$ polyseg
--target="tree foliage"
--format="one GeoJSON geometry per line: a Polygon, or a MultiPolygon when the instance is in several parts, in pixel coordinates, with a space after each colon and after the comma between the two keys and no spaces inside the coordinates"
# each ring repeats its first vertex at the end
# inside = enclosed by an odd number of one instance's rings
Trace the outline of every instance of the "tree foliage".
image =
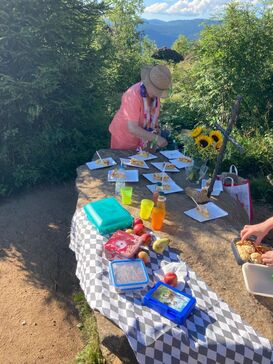
{"type": "Polygon", "coordinates": [[[117,104],[119,94],[138,78],[140,66],[147,60],[150,45],[136,30],[136,26],[140,21],[139,14],[142,2],[132,0],[104,2],[77,0],[1,0],[0,5],[0,115],[1,123],[0,146],[0,196],[22,186],[31,185],[44,180],[58,180],[74,175],[76,166],[89,160],[96,149],[107,146],[109,138],[107,128],[117,104]]]}

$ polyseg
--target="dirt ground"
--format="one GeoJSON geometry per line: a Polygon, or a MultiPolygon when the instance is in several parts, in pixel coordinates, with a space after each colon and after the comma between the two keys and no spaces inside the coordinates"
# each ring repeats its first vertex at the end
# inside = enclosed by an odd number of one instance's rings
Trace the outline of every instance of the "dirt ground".
{"type": "Polygon", "coordinates": [[[0,202],[0,285],[1,289],[0,310],[0,363],[24,364],[41,363],[57,364],[66,363],[74,363],[75,356],[83,347],[80,330],[76,327],[79,321],[72,303],[71,295],[78,285],[75,276],[75,260],[74,255],[68,247],[70,223],[76,204],[77,194],[75,193],[74,182],[59,186],[45,186],[30,192],[0,202]]]}

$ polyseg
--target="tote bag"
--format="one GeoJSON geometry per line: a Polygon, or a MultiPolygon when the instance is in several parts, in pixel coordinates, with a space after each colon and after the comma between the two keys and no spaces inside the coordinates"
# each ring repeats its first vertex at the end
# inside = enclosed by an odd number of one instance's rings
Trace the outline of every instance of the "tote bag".
{"type": "Polygon", "coordinates": [[[224,190],[233,198],[239,202],[246,211],[251,224],[253,217],[253,210],[251,194],[250,189],[250,183],[248,179],[243,178],[238,175],[238,171],[235,165],[231,165],[229,172],[222,173],[219,177],[222,181],[224,190]]]}

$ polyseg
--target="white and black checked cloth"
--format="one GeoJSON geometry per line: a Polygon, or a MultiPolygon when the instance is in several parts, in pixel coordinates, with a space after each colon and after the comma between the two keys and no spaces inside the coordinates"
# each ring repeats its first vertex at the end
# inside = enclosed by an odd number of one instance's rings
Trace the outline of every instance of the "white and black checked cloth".
{"type": "MultiPolygon", "coordinates": [[[[72,221],[70,247],[75,253],[77,262],[76,273],[88,303],[92,309],[96,309],[119,326],[125,333],[139,363],[152,364],[177,364],[181,363],[194,364],[236,363],[241,364],[273,364],[273,348],[269,340],[258,335],[253,328],[244,323],[239,315],[233,312],[225,302],[221,301],[213,291],[190,270],[185,291],[195,297],[197,301],[197,306],[193,313],[186,321],[186,325],[177,325],[146,306],[142,306],[142,298],[153,284],[153,271],[160,268],[160,262],[156,254],[150,250],[151,263],[146,266],[151,280],[147,290],[118,294],[109,282],[108,263],[103,254],[103,244],[109,238],[101,236],[87,219],[83,210],[79,209],[75,213],[72,221]]],[[[165,249],[163,259],[167,261],[178,261],[177,254],[170,249],[165,249]]]]}

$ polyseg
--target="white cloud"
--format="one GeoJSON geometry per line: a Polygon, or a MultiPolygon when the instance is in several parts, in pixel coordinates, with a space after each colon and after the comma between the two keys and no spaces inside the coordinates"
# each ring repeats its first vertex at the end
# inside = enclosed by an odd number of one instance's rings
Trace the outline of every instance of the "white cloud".
{"type": "MultiPolygon", "coordinates": [[[[145,13],[159,14],[178,15],[188,17],[195,16],[210,15],[222,9],[226,4],[230,2],[229,0],[178,0],[171,5],[166,2],[157,2],[145,8],[145,13]]],[[[261,0],[241,0],[242,3],[247,2],[253,5],[257,5],[261,4],[261,0]]]]}
{"type": "Polygon", "coordinates": [[[226,3],[226,0],[178,0],[178,1],[167,9],[166,12],[170,14],[178,14],[192,16],[208,13],[217,11],[218,10],[226,3]]]}
{"type": "Polygon", "coordinates": [[[166,9],[167,9],[169,5],[165,2],[161,3],[155,3],[145,8],[145,13],[164,13],[166,9]]]}

